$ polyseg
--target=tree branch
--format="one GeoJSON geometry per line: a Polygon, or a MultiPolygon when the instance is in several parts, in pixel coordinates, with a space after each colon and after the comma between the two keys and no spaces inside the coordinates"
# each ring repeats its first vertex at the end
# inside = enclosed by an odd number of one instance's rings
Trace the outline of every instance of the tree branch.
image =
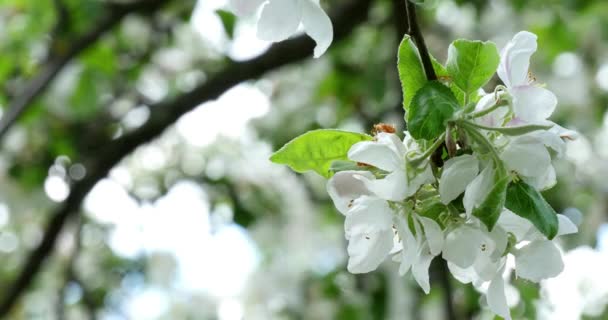
{"type": "MultiPolygon", "coordinates": [[[[408,25],[409,27],[408,33],[413,39],[419,51],[426,77],[428,81],[437,80],[437,77],[433,67],[431,58],[419,25],[417,19],[415,4],[409,0],[405,0],[408,25]]],[[[452,320],[456,320],[457,317],[453,301],[453,291],[449,276],[449,272],[446,260],[440,260],[438,267],[438,281],[444,290],[444,311],[447,319],[452,320]]],[[[432,155],[431,159],[436,166],[442,165],[441,151],[445,148],[442,146],[432,155]]]]}
{"type": "Polygon", "coordinates": [[[416,10],[416,5],[409,0],[405,0],[406,4],[406,8],[408,24],[409,28],[408,34],[412,37],[419,51],[427,79],[430,80],[437,80],[437,76],[436,76],[428,50],[426,46],[425,41],[420,28],[418,24],[416,10]]]}
{"type": "Polygon", "coordinates": [[[93,28],[76,39],[66,42],[71,44],[66,50],[55,55],[51,55],[37,75],[29,81],[19,93],[15,97],[7,107],[6,112],[0,119],[0,140],[36,98],[40,96],[62,69],[73,59],[82,52],[97,42],[99,38],[114,27],[128,14],[140,11],[154,11],[170,0],[141,0],[131,3],[119,5],[114,4],[109,6],[109,12],[102,18],[93,24],[93,28]]]}
{"type": "MultiPolygon", "coordinates": [[[[38,247],[30,254],[15,281],[4,289],[5,295],[0,302],[0,318],[7,316],[21,295],[29,286],[47,257],[51,254],[58,236],[66,222],[78,213],[82,201],[95,184],[107,175],[109,170],[140,145],[151,141],[184,114],[204,102],[215,99],[233,86],[241,82],[257,78],[268,72],[283,66],[303,60],[311,55],[315,44],[307,37],[302,36],[273,45],[265,54],[250,60],[232,64],[193,90],[174,99],[151,106],[152,115],[148,122],[138,129],[116,140],[107,142],[103,147],[88,154],[83,161],[87,167],[87,176],[73,185],[71,193],[62,205],[55,210],[38,247]]],[[[372,0],[356,0],[338,9],[332,17],[335,42],[348,36],[358,24],[366,20],[372,0]]]]}

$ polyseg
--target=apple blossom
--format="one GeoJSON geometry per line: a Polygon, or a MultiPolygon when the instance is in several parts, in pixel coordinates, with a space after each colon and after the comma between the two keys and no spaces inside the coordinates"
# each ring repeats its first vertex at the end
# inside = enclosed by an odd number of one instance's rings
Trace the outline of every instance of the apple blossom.
{"type": "Polygon", "coordinates": [[[318,0],[230,0],[231,6],[236,14],[242,16],[253,15],[262,7],[258,17],[257,30],[257,37],[263,40],[274,42],[279,42],[285,40],[297,32],[301,24],[306,34],[313,38],[317,44],[314,50],[314,57],[320,57],[329,47],[333,39],[333,28],[330,19],[320,5],[318,0]]]}

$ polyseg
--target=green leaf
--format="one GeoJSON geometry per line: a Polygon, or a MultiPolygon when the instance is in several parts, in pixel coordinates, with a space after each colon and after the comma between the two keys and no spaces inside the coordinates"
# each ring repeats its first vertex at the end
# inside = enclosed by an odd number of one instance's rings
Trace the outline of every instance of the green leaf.
{"type": "Polygon", "coordinates": [[[487,227],[491,231],[499,218],[504,206],[507,193],[507,189],[510,179],[504,166],[500,165],[494,170],[493,179],[493,185],[483,202],[472,210],[472,215],[478,217],[487,227]]]}
{"type": "Polygon", "coordinates": [[[275,163],[287,165],[297,172],[304,172],[309,170],[313,170],[324,177],[329,178],[332,173],[330,169],[332,162],[336,160],[348,160],[347,154],[352,145],[358,142],[372,140],[371,136],[364,134],[329,129],[312,130],[297,137],[285,145],[271,156],[270,160],[275,163]]]}
{"type": "Polygon", "coordinates": [[[423,66],[419,54],[418,49],[407,34],[403,39],[399,47],[398,54],[398,71],[403,93],[403,106],[405,111],[408,112],[412,99],[416,93],[427,81],[423,66]]]}
{"type": "Polygon", "coordinates": [[[230,39],[233,39],[234,35],[234,30],[236,22],[236,16],[232,13],[231,12],[219,9],[220,10],[216,10],[216,13],[219,17],[227,34],[230,39]]]}
{"type": "Polygon", "coordinates": [[[511,183],[508,188],[506,202],[506,208],[533,223],[533,225],[549,239],[552,239],[557,234],[558,228],[558,219],[555,211],[546,201],[540,193],[535,188],[520,180],[521,181],[511,183]]]}
{"type": "Polygon", "coordinates": [[[451,119],[454,112],[459,106],[457,101],[450,89],[437,81],[430,81],[425,84],[416,94],[412,100],[407,120],[408,130],[415,139],[424,139],[431,140],[436,138],[445,131],[447,121],[451,119]]]}
{"type": "Polygon", "coordinates": [[[453,42],[448,49],[448,57],[446,67],[455,84],[467,94],[471,93],[480,88],[488,82],[496,71],[499,63],[500,58],[495,44],[491,42],[473,41],[460,39],[453,42]]]}

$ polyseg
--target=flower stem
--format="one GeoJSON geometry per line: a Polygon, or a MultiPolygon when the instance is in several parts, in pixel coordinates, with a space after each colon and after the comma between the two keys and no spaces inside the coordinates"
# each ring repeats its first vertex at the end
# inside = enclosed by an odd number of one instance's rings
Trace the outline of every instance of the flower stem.
{"type": "Polygon", "coordinates": [[[470,122],[462,120],[456,122],[462,128],[478,143],[482,145],[488,149],[492,155],[493,158],[497,165],[501,165],[501,161],[497,150],[484,135],[479,132],[477,127],[470,122]]]}
{"type": "Polygon", "coordinates": [[[484,116],[492,112],[500,107],[505,106],[507,105],[498,102],[500,102],[501,101],[496,101],[496,103],[492,106],[488,108],[472,113],[471,116],[472,118],[476,118],[484,116]]]}

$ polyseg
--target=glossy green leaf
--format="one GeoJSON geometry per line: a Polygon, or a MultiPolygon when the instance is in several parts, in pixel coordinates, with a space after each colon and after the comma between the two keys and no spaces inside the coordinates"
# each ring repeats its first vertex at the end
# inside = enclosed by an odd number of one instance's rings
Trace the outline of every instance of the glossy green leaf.
{"type": "Polygon", "coordinates": [[[456,85],[463,91],[468,94],[473,92],[480,88],[488,82],[496,71],[500,60],[499,54],[495,44],[491,42],[473,41],[461,39],[455,41],[449,46],[448,53],[448,57],[446,65],[446,69],[456,85]]]}
{"type": "Polygon", "coordinates": [[[414,139],[424,139],[431,140],[436,138],[445,131],[447,121],[451,119],[454,112],[459,106],[457,101],[450,89],[437,81],[429,81],[415,94],[407,116],[408,129],[414,139]]]}
{"type": "Polygon", "coordinates": [[[499,218],[505,204],[507,189],[510,179],[504,167],[501,165],[494,170],[492,187],[483,202],[472,210],[472,215],[480,219],[487,227],[491,231],[499,218]]]}
{"type": "Polygon", "coordinates": [[[412,99],[416,93],[427,81],[423,66],[419,54],[418,50],[410,37],[407,34],[403,39],[399,47],[398,54],[398,70],[403,92],[403,107],[406,112],[409,110],[412,99]]]}
{"type": "Polygon", "coordinates": [[[352,145],[358,142],[373,139],[368,135],[338,130],[321,129],[308,132],[295,138],[280,149],[271,156],[270,160],[275,163],[287,165],[297,172],[304,172],[309,170],[313,170],[326,178],[330,177],[332,173],[330,169],[332,162],[339,160],[347,160],[347,154],[352,145]]]}
{"type": "Polygon", "coordinates": [[[549,239],[552,239],[557,234],[558,228],[558,219],[555,211],[535,188],[520,180],[521,181],[511,183],[508,188],[505,207],[518,215],[532,222],[535,227],[549,239]]]}

